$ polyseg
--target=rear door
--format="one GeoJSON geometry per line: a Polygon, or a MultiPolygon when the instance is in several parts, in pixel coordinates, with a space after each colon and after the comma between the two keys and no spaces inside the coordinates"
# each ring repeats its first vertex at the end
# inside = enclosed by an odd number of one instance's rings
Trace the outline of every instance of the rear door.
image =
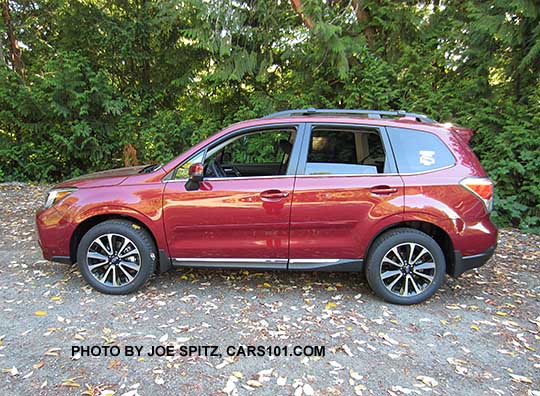
{"type": "Polygon", "coordinates": [[[371,126],[361,127],[347,125],[325,124],[308,124],[306,128],[306,133],[302,147],[291,212],[290,251],[289,268],[295,269],[331,266],[344,262],[363,258],[368,241],[374,229],[387,223],[401,221],[403,210],[403,183],[401,177],[397,174],[394,160],[385,129],[371,126]]]}

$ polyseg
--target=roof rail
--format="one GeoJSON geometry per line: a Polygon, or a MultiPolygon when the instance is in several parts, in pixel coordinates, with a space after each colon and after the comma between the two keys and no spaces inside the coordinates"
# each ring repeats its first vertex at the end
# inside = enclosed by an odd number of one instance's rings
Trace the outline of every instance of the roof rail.
{"type": "Polygon", "coordinates": [[[337,115],[350,116],[359,115],[366,116],[369,118],[379,119],[385,117],[409,117],[414,118],[418,121],[428,123],[436,123],[436,121],[424,115],[415,113],[410,113],[403,110],[393,111],[370,110],[326,109],[306,108],[308,109],[302,109],[288,110],[272,113],[262,118],[272,118],[294,116],[326,115],[337,115]]]}

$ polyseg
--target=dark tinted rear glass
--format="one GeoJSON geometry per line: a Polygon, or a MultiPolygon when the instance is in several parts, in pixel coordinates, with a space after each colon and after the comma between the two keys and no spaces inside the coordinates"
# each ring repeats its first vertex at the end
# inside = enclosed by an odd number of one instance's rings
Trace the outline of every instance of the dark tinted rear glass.
{"type": "Polygon", "coordinates": [[[388,128],[393,150],[396,158],[398,169],[400,173],[414,173],[434,170],[453,165],[455,164],[455,159],[448,148],[436,135],[426,132],[414,130],[398,128],[388,128]]]}

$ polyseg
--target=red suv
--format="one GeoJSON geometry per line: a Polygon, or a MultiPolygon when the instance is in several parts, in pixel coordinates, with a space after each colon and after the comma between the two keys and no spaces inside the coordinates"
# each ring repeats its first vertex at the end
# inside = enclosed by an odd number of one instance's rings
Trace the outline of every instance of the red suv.
{"type": "Polygon", "coordinates": [[[84,278],[98,291],[114,294],[125,294],[139,289],[154,272],[163,272],[172,267],[193,267],[341,271],[364,271],[373,291],[387,301],[400,304],[418,303],[430,297],[442,284],[445,274],[455,277],[486,262],[496,249],[497,231],[489,217],[493,201],[493,185],[468,145],[472,130],[435,122],[426,116],[397,111],[330,110],[307,109],[286,111],[233,125],[197,145],[166,164],[104,171],[63,182],[50,191],[44,207],[36,214],[40,245],[47,260],[77,264],[84,278]]]}

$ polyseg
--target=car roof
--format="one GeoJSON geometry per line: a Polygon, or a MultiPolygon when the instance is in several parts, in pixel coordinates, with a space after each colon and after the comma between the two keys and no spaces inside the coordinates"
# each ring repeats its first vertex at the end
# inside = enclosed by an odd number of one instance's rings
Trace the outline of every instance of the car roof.
{"type": "Polygon", "coordinates": [[[235,128],[281,123],[315,123],[358,124],[366,126],[397,126],[404,127],[404,123],[409,128],[429,131],[434,132],[443,130],[447,130],[446,125],[440,124],[436,121],[423,114],[413,113],[402,110],[370,110],[348,109],[317,109],[312,107],[305,109],[299,109],[279,111],[257,119],[243,121],[229,126],[226,130],[237,129],[235,128]]]}
{"type": "Polygon", "coordinates": [[[294,115],[290,116],[266,117],[242,121],[228,126],[223,132],[229,132],[230,130],[248,127],[293,123],[319,123],[346,124],[362,126],[376,126],[396,127],[420,130],[434,133],[447,132],[448,130],[444,125],[433,121],[429,123],[407,116],[396,118],[374,118],[349,115],[311,115],[307,116],[299,115],[294,115]]]}

